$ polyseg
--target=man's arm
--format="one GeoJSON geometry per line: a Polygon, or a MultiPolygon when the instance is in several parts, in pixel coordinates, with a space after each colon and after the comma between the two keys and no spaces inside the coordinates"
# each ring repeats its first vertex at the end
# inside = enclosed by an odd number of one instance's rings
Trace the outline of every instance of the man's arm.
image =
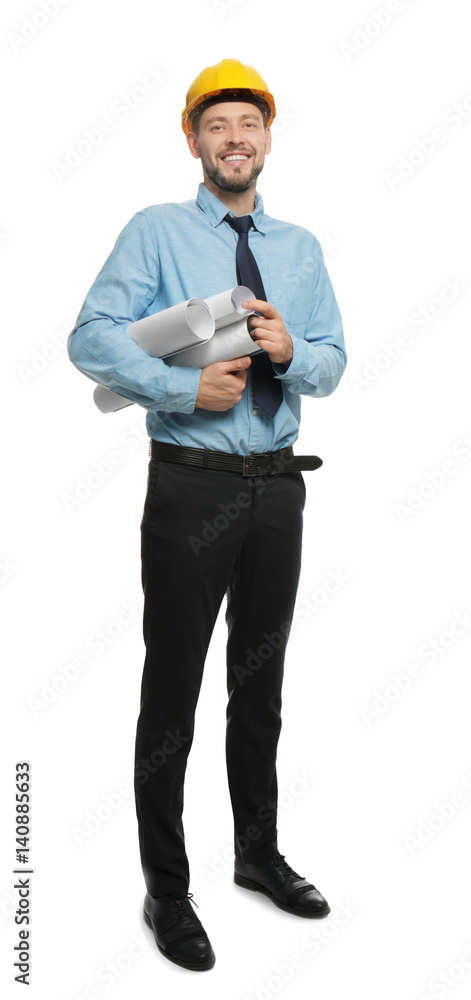
{"type": "MultiPolygon", "coordinates": [[[[318,264],[312,290],[312,308],[303,339],[288,333],[281,315],[270,305],[265,310],[265,317],[251,317],[251,323],[256,333],[256,338],[271,357],[276,375],[291,392],[319,397],[330,395],[336,388],[345,369],[347,358],[340,312],[325,264],[321,246],[315,237],[313,254],[318,264]]],[[[264,303],[259,300],[248,300],[242,305],[258,311],[264,311],[264,303]]]]}
{"type": "Polygon", "coordinates": [[[134,215],[121,232],[112,251],[89,291],[67,343],[69,358],[79,370],[90,378],[149,410],[194,412],[202,370],[188,367],[167,366],[163,360],[151,357],[128,336],[126,331],[129,324],[139,319],[157,295],[160,279],[159,258],[148,219],[144,213],[139,212],[134,215]]]}

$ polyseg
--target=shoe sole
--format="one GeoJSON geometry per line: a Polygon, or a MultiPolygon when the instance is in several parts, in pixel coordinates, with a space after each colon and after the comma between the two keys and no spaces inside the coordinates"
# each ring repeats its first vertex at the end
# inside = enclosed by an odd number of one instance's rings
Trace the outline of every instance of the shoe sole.
{"type": "Polygon", "coordinates": [[[207,970],[213,967],[215,963],[215,957],[214,952],[211,958],[204,962],[196,963],[183,960],[173,956],[166,952],[159,943],[154,925],[150,917],[143,908],[143,914],[146,924],[152,929],[157,947],[163,956],[167,958],[170,961],[184,968],[195,971],[202,971],[207,970]]]}
{"type": "Polygon", "coordinates": [[[300,916],[310,918],[321,918],[327,916],[330,911],[330,907],[328,903],[326,908],[319,912],[311,911],[312,912],[297,910],[283,903],[279,900],[265,887],[234,872],[234,880],[235,884],[252,891],[257,891],[263,893],[273,901],[275,905],[287,912],[300,916]]]}

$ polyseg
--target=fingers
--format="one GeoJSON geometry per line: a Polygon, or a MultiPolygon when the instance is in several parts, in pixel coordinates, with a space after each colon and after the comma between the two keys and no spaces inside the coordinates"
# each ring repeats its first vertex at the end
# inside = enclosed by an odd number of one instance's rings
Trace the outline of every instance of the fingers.
{"type": "Polygon", "coordinates": [[[247,356],[235,359],[225,362],[217,362],[221,367],[221,371],[228,371],[233,372],[245,369],[251,364],[251,360],[250,356],[247,356]]]}
{"type": "Polygon", "coordinates": [[[266,318],[274,318],[277,314],[277,312],[271,304],[263,300],[253,299],[251,300],[247,300],[242,303],[242,307],[263,313],[266,318]]]}
{"type": "Polygon", "coordinates": [[[239,383],[243,383],[244,387],[245,386],[247,379],[247,370],[236,370],[238,371],[233,371],[229,374],[231,374],[237,379],[239,383]]]}

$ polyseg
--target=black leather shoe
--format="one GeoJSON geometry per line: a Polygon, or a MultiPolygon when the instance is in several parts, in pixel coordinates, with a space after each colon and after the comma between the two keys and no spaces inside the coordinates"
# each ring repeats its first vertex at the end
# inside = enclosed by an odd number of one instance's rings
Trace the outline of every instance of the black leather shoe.
{"type": "Polygon", "coordinates": [[[313,884],[297,873],[286,863],[284,856],[277,853],[272,860],[261,866],[246,863],[236,857],[234,863],[234,882],[238,885],[254,891],[260,891],[269,897],[280,908],[304,917],[324,917],[330,912],[330,908],[326,900],[313,884]]]}
{"type": "Polygon", "coordinates": [[[215,963],[215,955],[206,932],[191,905],[192,893],[174,896],[153,897],[146,892],[143,913],[145,922],[152,928],[158,949],[169,960],[185,968],[192,970],[204,970],[212,968],[215,963]]]}

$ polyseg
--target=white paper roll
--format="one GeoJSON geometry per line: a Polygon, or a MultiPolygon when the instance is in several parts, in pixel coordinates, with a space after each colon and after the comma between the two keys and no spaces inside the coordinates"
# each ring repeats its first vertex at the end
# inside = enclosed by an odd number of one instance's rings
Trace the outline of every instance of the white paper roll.
{"type": "MultiPolygon", "coordinates": [[[[236,286],[207,299],[193,298],[162,311],[134,322],[128,326],[126,333],[150,356],[163,359],[170,365],[203,368],[218,361],[231,360],[241,356],[259,353],[261,350],[248,332],[247,320],[254,313],[240,304],[247,299],[255,298],[253,292],[247,286],[236,286]]],[[[114,412],[131,405],[131,401],[104,386],[97,385],[93,393],[95,403],[102,413],[114,412]]]]}
{"type": "Polygon", "coordinates": [[[94,401],[99,410],[103,413],[108,413],[113,412],[134,404],[131,401],[102,385],[97,385],[93,392],[94,401]]]}
{"type": "MultiPolygon", "coordinates": [[[[244,317],[220,330],[206,343],[192,347],[180,353],[166,357],[165,362],[170,365],[203,368],[216,362],[235,359],[247,355],[258,353],[262,350],[253,339],[248,330],[248,318],[244,317]]],[[[249,316],[254,314],[249,312],[249,316]]]]}
{"type": "Polygon", "coordinates": [[[152,357],[162,358],[169,354],[206,341],[213,335],[215,328],[215,322],[212,313],[205,300],[194,298],[134,322],[127,327],[127,334],[152,357]]]}
{"type": "Polygon", "coordinates": [[[238,322],[241,316],[250,315],[252,311],[242,307],[241,303],[246,300],[255,298],[253,293],[247,286],[236,286],[231,290],[227,290],[223,292],[204,300],[210,308],[215,320],[215,329],[218,330],[227,325],[238,322]]]}

